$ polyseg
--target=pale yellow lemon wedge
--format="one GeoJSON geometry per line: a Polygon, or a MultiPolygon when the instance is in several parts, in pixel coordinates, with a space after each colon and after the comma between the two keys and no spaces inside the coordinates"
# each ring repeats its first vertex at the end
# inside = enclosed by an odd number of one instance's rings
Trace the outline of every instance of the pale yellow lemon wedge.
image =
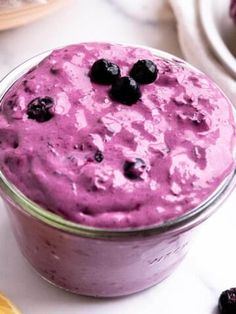
{"type": "Polygon", "coordinates": [[[19,310],[12,304],[10,300],[5,297],[5,296],[0,293],[0,314],[21,314],[19,310]]]}

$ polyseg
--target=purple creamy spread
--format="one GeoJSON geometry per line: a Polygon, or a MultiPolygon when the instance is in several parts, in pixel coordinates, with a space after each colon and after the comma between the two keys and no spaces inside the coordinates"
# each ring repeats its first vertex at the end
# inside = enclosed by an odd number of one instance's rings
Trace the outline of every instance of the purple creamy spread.
{"type": "Polygon", "coordinates": [[[72,221],[91,226],[113,228],[133,227],[157,224],[180,216],[197,206],[212,194],[234,167],[233,148],[235,141],[234,119],[231,105],[216,85],[204,75],[178,60],[169,60],[153,55],[148,49],[102,43],[87,43],[70,46],[54,51],[39,64],[17,81],[6,94],[1,102],[0,127],[0,163],[1,169],[10,182],[28,197],[45,208],[72,221]],[[130,105],[114,100],[109,92],[111,86],[98,84],[92,81],[89,73],[94,62],[102,58],[109,60],[119,66],[121,76],[127,76],[133,66],[138,60],[149,59],[156,65],[158,72],[156,80],[149,84],[139,84],[141,95],[138,101],[130,105]],[[43,111],[44,117],[39,116],[43,111]]]}

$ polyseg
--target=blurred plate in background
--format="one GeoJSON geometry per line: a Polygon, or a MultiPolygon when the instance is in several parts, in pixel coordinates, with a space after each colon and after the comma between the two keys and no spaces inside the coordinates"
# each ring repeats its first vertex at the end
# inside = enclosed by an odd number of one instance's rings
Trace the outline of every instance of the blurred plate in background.
{"type": "Polygon", "coordinates": [[[229,15],[230,0],[199,0],[200,21],[202,25],[203,29],[211,47],[217,57],[224,67],[236,78],[236,26],[233,22],[229,15]]]}
{"type": "Polygon", "coordinates": [[[59,8],[69,2],[69,0],[47,0],[49,1],[45,4],[24,4],[16,8],[0,9],[0,30],[4,30],[17,27],[34,21],[59,8]]]}

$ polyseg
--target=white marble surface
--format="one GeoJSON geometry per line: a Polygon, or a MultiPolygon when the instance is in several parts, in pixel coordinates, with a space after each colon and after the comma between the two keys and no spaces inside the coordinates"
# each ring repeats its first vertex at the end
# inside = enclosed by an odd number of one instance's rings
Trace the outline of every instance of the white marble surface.
{"type": "MultiPolygon", "coordinates": [[[[175,274],[159,285],[142,293],[124,298],[109,300],[99,300],[75,296],[64,292],[49,285],[37,276],[23,259],[17,247],[10,228],[4,207],[0,203],[0,290],[6,294],[17,304],[24,314],[98,314],[102,313],[117,314],[157,314],[180,314],[216,314],[216,306],[219,293],[224,289],[236,285],[236,277],[235,266],[236,258],[234,240],[236,236],[235,228],[236,214],[235,210],[236,198],[235,192],[216,214],[203,225],[198,234],[187,257],[178,269],[175,274]]],[[[41,51],[58,46],[74,42],[92,40],[108,40],[141,44],[147,45],[166,50],[179,56],[181,55],[177,40],[175,25],[171,14],[161,0],[88,0],[74,0],[69,6],[53,15],[31,25],[15,30],[0,33],[0,78],[22,61],[41,51]]]]}

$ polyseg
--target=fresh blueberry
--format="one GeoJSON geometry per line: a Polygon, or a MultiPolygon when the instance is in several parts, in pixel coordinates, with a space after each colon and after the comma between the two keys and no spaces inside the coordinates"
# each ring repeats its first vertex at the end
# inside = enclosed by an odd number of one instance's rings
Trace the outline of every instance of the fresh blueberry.
{"type": "Polygon", "coordinates": [[[137,82],[132,78],[128,76],[126,77],[122,77],[116,80],[112,85],[110,92],[110,96],[115,100],[121,103],[129,106],[137,102],[141,97],[141,93],[140,88],[137,82]]]}
{"type": "Polygon", "coordinates": [[[52,98],[50,97],[45,97],[41,98],[39,97],[34,99],[28,104],[27,111],[28,118],[31,119],[35,120],[38,122],[44,122],[48,121],[53,117],[53,113],[50,110],[52,107],[54,103],[52,98]]]}
{"type": "Polygon", "coordinates": [[[218,306],[220,313],[221,314],[235,314],[236,312],[236,288],[231,288],[231,289],[223,291],[220,296],[218,306]]]}
{"type": "Polygon", "coordinates": [[[102,162],[104,158],[103,154],[100,150],[96,150],[98,151],[96,152],[94,157],[95,159],[98,163],[102,162]]]}
{"type": "Polygon", "coordinates": [[[130,76],[135,79],[138,83],[143,84],[149,84],[155,81],[157,77],[158,73],[158,70],[155,64],[150,60],[140,60],[134,64],[130,72],[130,76]]]}
{"type": "Polygon", "coordinates": [[[113,83],[119,76],[120,78],[120,68],[115,64],[105,59],[99,59],[93,64],[91,69],[90,74],[89,73],[92,82],[104,85],[109,85],[113,83]]]}
{"type": "Polygon", "coordinates": [[[140,158],[136,158],[135,162],[130,161],[126,161],[124,164],[124,169],[123,167],[125,177],[126,177],[129,179],[134,180],[139,179],[142,174],[146,168],[145,162],[141,159],[140,158]]]}

